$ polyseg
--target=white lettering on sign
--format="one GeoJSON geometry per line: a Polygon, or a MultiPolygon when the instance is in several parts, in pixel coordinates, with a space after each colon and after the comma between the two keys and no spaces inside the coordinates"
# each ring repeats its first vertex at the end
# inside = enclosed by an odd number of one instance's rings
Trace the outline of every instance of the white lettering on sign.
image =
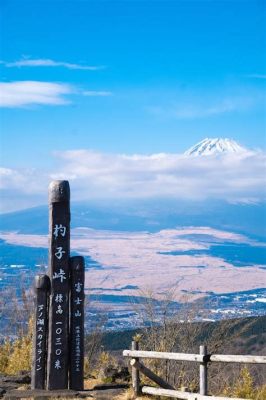
{"type": "Polygon", "coordinates": [[[82,284],[79,282],[75,284],[75,291],[79,293],[80,293],[82,289],[82,284]]]}
{"type": "Polygon", "coordinates": [[[63,256],[63,255],[65,252],[63,249],[63,247],[56,247],[57,252],[55,252],[55,256],[58,257],[56,258],[60,260],[63,256]]]}
{"type": "Polygon", "coordinates": [[[61,346],[62,345],[62,341],[61,337],[57,337],[56,340],[55,346],[56,345],[57,346],[61,346]]]}
{"type": "Polygon", "coordinates": [[[81,344],[80,335],[81,329],[79,325],[78,324],[75,328],[75,370],[76,372],[80,372],[81,368],[81,344]]]}
{"type": "Polygon", "coordinates": [[[60,225],[56,224],[54,228],[53,234],[56,239],[60,234],[63,237],[65,237],[66,231],[66,227],[61,224],[60,225]]]}
{"type": "Polygon", "coordinates": [[[44,318],[45,305],[41,304],[37,304],[36,325],[36,356],[35,367],[36,371],[40,371],[43,369],[42,366],[44,354],[43,349],[44,330],[45,322],[46,322],[44,318]]]}
{"type": "Polygon", "coordinates": [[[54,272],[53,279],[59,279],[62,284],[64,280],[66,280],[65,273],[65,271],[64,270],[60,268],[59,272],[57,273],[58,272],[54,272]]]}
{"type": "MultiPolygon", "coordinates": [[[[64,353],[62,340],[63,328],[64,325],[62,321],[55,321],[55,335],[56,335],[54,339],[53,348],[55,359],[55,361],[54,368],[58,370],[62,368],[62,359],[63,353],[64,353]]],[[[63,309],[61,304],[57,304],[62,302],[63,300],[63,294],[59,293],[56,293],[54,298],[56,303],[55,312],[57,314],[62,315],[64,310],[63,309]]]]}
{"type": "Polygon", "coordinates": [[[55,369],[58,369],[56,370],[61,369],[61,363],[59,359],[58,358],[55,362],[55,369]]]}
{"type": "Polygon", "coordinates": [[[41,361],[41,356],[38,358],[36,358],[36,371],[38,371],[42,370],[42,366],[40,365],[41,361]]]}
{"type": "Polygon", "coordinates": [[[80,305],[82,302],[82,300],[78,297],[73,301],[78,305],[80,305]]]}
{"type": "Polygon", "coordinates": [[[56,294],[55,298],[55,302],[58,303],[62,303],[63,301],[63,295],[61,294],[56,294]]]}
{"type": "Polygon", "coordinates": [[[60,304],[58,305],[57,306],[56,314],[60,314],[60,316],[63,312],[62,306],[60,304]]]}
{"type": "Polygon", "coordinates": [[[80,317],[82,315],[80,311],[78,310],[77,310],[74,315],[76,316],[74,317],[80,317]]]}

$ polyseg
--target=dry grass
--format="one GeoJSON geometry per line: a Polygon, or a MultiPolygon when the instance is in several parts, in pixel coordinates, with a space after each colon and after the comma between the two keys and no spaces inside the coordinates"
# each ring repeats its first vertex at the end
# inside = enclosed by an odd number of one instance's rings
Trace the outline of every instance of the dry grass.
{"type": "Polygon", "coordinates": [[[101,379],[91,378],[89,378],[84,380],[84,389],[86,390],[90,390],[94,388],[95,386],[103,383],[101,379]]]}
{"type": "MultiPolygon", "coordinates": [[[[130,400],[134,399],[133,391],[132,388],[130,388],[123,393],[113,398],[115,399],[112,400],[130,400]]],[[[152,398],[147,396],[139,396],[141,397],[137,397],[136,400],[151,400],[156,398],[154,397],[152,398]]]]}

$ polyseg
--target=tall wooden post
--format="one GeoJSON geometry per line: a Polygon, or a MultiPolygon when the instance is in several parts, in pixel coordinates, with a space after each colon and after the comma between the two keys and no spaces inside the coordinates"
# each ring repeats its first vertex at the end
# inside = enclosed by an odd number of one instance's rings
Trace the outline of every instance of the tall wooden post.
{"type": "Polygon", "coordinates": [[[70,190],[68,181],[52,181],[49,187],[49,273],[51,281],[51,292],[50,301],[49,324],[48,361],[48,390],[68,389],[69,339],[69,264],[70,242],[70,190]]]}
{"type": "MultiPolygon", "coordinates": [[[[138,369],[133,366],[132,367],[132,384],[135,398],[141,394],[140,385],[140,378],[138,369]]],[[[138,342],[134,340],[132,342],[132,350],[139,350],[139,342],[138,342]]],[[[134,359],[137,361],[139,361],[138,357],[134,359]]]]}
{"type": "Polygon", "coordinates": [[[83,380],[84,370],[84,298],[85,300],[84,291],[84,283],[85,275],[84,258],[81,256],[70,257],[71,294],[70,321],[70,389],[77,390],[83,390],[84,386],[83,380]]]}
{"type": "MultiPolygon", "coordinates": [[[[208,391],[207,384],[207,362],[203,362],[201,363],[200,364],[200,394],[203,395],[207,395],[207,389],[208,391]]],[[[200,348],[200,354],[206,356],[207,354],[207,346],[205,345],[201,345],[200,348]]]]}
{"type": "Polygon", "coordinates": [[[35,278],[35,317],[34,326],[33,347],[32,370],[31,389],[45,389],[46,373],[47,350],[48,328],[48,302],[50,286],[50,278],[46,275],[37,275],[35,278]]]}

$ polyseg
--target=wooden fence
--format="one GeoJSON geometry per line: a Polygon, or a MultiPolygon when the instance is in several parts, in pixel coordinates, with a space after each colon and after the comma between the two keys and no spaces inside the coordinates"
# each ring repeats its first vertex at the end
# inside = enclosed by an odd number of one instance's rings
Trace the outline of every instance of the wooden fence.
{"type": "Polygon", "coordinates": [[[123,350],[123,357],[130,357],[131,359],[130,363],[132,367],[132,384],[135,397],[136,397],[142,394],[148,394],[186,400],[245,400],[238,398],[237,399],[226,397],[208,396],[208,363],[218,362],[227,363],[263,364],[266,364],[266,356],[240,355],[207,354],[207,347],[204,345],[200,346],[199,354],[178,353],[174,353],[147,351],[143,351],[139,350],[138,343],[135,341],[132,342],[132,350],[123,350]],[[182,361],[195,362],[199,363],[199,375],[200,389],[199,393],[192,393],[185,391],[177,390],[167,382],[161,378],[139,361],[140,358],[173,360],[178,361],[182,361]],[[146,386],[141,387],[140,382],[140,373],[142,373],[159,386],[159,388],[156,387],[146,386]]]}

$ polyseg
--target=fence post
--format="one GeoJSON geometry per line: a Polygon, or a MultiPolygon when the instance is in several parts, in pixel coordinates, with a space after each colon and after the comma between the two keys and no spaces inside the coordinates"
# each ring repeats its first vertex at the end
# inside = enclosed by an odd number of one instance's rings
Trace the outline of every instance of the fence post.
{"type": "MultiPolygon", "coordinates": [[[[207,362],[203,361],[205,362],[200,363],[200,394],[203,395],[207,395],[208,388],[207,387],[207,362]]],[[[207,346],[205,345],[201,345],[200,348],[200,354],[204,356],[207,355],[207,346]]]]}
{"type": "MultiPolygon", "coordinates": [[[[141,394],[140,385],[140,378],[138,369],[133,366],[132,367],[132,384],[135,398],[141,394]]],[[[139,350],[139,342],[134,340],[132,342],[132,350],[139,350]]],[[[136,357],[135,360],[139,361],[138,357],[137,359],[136,357]]]]}
{"type": "Polygon", "coordinates": [[[33,349],[32,370],[31,389],[45,389],[46,377],[47,344],[48,336],[48,301],[50,286],[50,278],[46,275],[37,275],[35,278],[35,317],[34,326],[33,349]]]}

